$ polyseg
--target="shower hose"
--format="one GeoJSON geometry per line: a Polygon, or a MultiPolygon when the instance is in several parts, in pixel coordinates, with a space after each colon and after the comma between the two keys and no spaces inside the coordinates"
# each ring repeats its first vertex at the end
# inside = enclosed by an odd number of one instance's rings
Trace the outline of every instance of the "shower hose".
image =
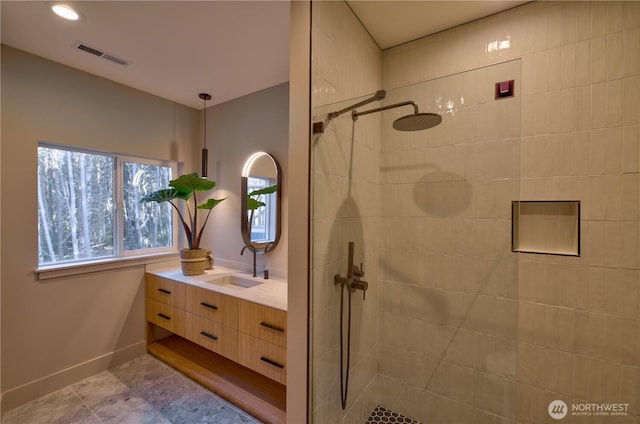
{"type": "Polygon", "coordinates": [[[350,358],[351,323],[351,291],[348,286],[348,284],[341,284],[340,309],[340,378],[341,400],[342,410],[346,408],[348,389],[349,378],[350,358]],[[345,286],[347,286],[348,300],[347,335],[347,346],[346,369],[346,377],[344,376],[345,372],[343,363],[344,359],[343,315],[344,315],[344,292],[345,286]]]}

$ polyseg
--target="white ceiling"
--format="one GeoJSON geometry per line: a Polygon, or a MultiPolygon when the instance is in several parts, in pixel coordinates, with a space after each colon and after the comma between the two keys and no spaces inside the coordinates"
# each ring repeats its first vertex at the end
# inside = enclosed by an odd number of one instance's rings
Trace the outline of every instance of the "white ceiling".
{"type": "Polygon", "coordinates": [[[200,110],[204,104],[197,94],[204,91],[213,97],[207,106],[227,101],[289,80],[289,2],[283,1],[77,1],[69,2],[85,16],[80,22],[66,21],[52,14],[45,1],[9,1],[1,0],[1,29],[2,43],[121,83],[200,110]],[[129,65],[121,66],[74,48],[78,41],[129,61],[129,65]]]}
{"type": "MultiPolygon", "coordinates": [[[[48,7],[49,1],[13,1],[1,0],[1,39],[2,43],[200,110],[204,104],[197,94],[205,91],[213,96],[207,107],[289,81],[289,2],[280,0],[240,1],[104,1],[89,0],[69,2],[84,15],[80,22],[65,21],[51,13],[48,7]],[[128,66],[122,66],[74,48],[78,41],[129,62],[128,66]]],[[[503,1],[374,1],[350,0],[349,4],[382,49],[405,42],[494,13],[524,2],[503,1]]]]}
{"type": "Polygon", "coordinates": [[[385,49],[410,41],[509,9],[528,1],[515,1],[497,0],[493,1],[479,0],[463,1],[459,0],[439,1],[432,0],[426,1],[403,1],[347,0],[348,4],[369,32],[380,48],[385,49]]]}

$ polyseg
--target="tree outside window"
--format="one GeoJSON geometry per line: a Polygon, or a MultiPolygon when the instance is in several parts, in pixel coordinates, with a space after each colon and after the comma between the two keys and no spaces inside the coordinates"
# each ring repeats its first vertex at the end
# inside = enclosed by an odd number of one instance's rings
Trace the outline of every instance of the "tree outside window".
{"type": "Polygon", "coordinates": [[[176,170],[176,164],[66,147],[41,142],[38,148],[38,223],[39,240],[38,249],[39,265],[47,265],[147,253],[174,249],[174,242],[172,212],[167,205],[145,205],[138,202],[144,195],[167,185],[176,170]]]}

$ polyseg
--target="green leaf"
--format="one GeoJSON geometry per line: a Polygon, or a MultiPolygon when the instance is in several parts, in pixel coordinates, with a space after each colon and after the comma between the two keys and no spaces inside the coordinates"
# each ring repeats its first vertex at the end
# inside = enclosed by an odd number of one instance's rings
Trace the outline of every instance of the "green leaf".
{"type": "Polygon", "coordinates": [[[214,199],[213,198],[206,200],[208,201],[196,207],[199,209],[205,209],[210,210],[214,208],[216,206],[223,201],[227,199],[228,198],[218,199],[214,199]]]}
{"type": "Polygon", "coordinates": [[[161,202],[170,201],[177,198],[185,200],[189,198],[191,194],[191,192],[184,191],[173,188],[163,189],[147,194],[140,201],[140,203],[151,202],[161,202]]]}
{"type": "Polygon", "coordinates": [[[270,194],[276,192],[278,187],[279,186],[275,185],[273,186],[272,186],[256,190],[248,194],[249,197],[256,196],[264,194],[270,194]]]}
{"type": "Polygon", "coordinates": [[[180,176],[176,179],[170,181],[169,185],[179,190],[192,192],[195,191],[207,191],[212,189],[216,187],[216,182],[203,177],[199,177],[196,172],[189,174],[184,174],[180,176]]]}
{"type": "Polygon", "coordinates": [[[199,247],[200,240],[212,209],[217,205],[226,199],[210,199],[196,208],[198,209],[209,210],[201,226],[197,226],[197,211],[193,209],[193,216],[189,207],[189,199],[192,198],[195,207],[196,201],[195,191],[205,191],[213,189],[216,185],[214,181],[199,177],[197,173],[180,175],[176,180],[171,180],[169,184],[171,188],[164,189],[156,191],[145,196],[141,200],[141,202],[164,202],[169,201],[178,214],[184,230],[189,247],[189,249],[195,249],[199,247]],[[180,208],[171,200],[178,199],[184,200],[187,204],[188,217],[183,216],[180,208]]]}
{"type": "Polygon", "coordinates": [[[254,210],[258,208],[266,205],[265,203],[257,200],[251,197],[248,197],[247,200],[247,210],[254,210]]]}

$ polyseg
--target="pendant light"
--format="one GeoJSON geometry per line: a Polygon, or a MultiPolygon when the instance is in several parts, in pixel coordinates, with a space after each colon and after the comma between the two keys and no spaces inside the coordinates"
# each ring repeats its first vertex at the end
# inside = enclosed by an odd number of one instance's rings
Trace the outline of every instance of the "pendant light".
{"type": "Polygon", "coordinates": [[[203,99],[204,103],[204,130],[202,156],[202,168],[201,177],[207,177],[208,161],[208,152],[206,142],[207,141],[206,136],[206,129],[207,125],[206,116],[206,102],[212,98],[210,94],[204,93],[200,93],[199,98],[203,99]]]}

